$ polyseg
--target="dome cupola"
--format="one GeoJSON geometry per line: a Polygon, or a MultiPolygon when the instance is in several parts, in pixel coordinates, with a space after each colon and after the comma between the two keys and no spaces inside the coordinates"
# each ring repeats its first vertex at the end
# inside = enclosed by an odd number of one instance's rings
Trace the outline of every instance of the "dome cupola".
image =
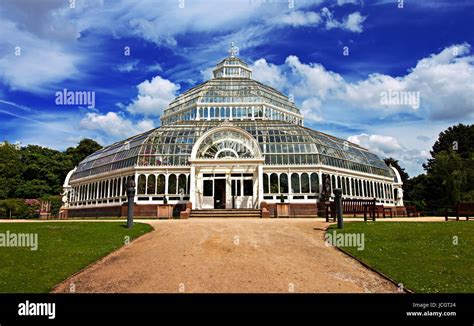
{"type": "Polygon", "coordinates": [[[237,57],[239,51],[237,47],[232,43],[229,51],[229,56],[217,64],[213,72],[214,78],[252,78],[252,71],[244,61],[237,57]]]}

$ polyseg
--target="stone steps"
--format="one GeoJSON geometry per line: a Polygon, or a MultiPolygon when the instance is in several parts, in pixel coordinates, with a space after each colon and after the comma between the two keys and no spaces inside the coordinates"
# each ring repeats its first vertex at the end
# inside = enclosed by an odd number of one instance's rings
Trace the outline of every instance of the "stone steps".
{"type": "Polygon", "coordinates": [[[262,214],[262,209],[205,209],[203,210],[192,210],[190,214],[190,218],[261,218],[262,214]]]}

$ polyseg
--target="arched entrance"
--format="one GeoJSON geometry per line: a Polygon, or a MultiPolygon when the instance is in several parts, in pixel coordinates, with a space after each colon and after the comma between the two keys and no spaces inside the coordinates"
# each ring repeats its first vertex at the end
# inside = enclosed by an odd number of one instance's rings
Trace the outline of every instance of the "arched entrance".
{"type": "Polygon", "coordinates": [[[190,161],[191,167],[191,194],[190,199],[195,209],[225,209],[256,208],[263,197],[262,184],[262,167],[264,160],[258,144],[252,136],[244,130],[235,126],[228,122],[225,122],[218,127],[211,129],[200,137],[193,148],[190,161]]]}

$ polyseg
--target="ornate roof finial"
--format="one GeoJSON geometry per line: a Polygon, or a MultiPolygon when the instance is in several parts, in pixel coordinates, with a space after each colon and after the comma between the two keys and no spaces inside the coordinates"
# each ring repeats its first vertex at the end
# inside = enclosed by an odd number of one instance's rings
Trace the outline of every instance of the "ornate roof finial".
{"type": "Polygon", "coordinates": [[[228,51],[230,55],[231,59],[232,58],[236,57],[239,53],[239,48],[234,45],[234,42],[232,42],[231,45],[230,50],[228,51]]]}

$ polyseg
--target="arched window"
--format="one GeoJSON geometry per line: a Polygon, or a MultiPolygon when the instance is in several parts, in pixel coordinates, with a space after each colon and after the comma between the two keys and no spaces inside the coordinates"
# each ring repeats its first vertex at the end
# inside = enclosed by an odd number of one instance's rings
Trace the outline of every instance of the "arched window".
{"type": "Polygon", "coordinates": [[[339,175],[337,178],[337,188],[341,188],[342,187],[341,182],[341,178],[339,175]]]}
{"type": "Polygon", "coordinates": [[[170,174],[168,180],[168,193],[171,194],[176,194],[177,188],[177,179],[175,174],[170,174]]]}
{"type": "Polygon", "coordinates": [[[299,193],[301,192],[300,187],[300,181],[299,176],[297,173],[293,173],[291,176],[291,181],[292,193],[299,193]]]}
{"type": "Polygon", "coordinates": [[[345,195],[346,195],[346,184],[345,177],[342,177],[342,194],[345,195]]]}
{"type": "Polygon", "coordinates": [[[165,175],[163,174],[159,174],[157,180],[157,194],[165,194],[165,175]]]}
{"type": "Polygon", "coordinates": [[[122,196],[125,196],[126,195],[127,187],[127,177],[123,177],[122,180],[122,196]]]}
{"type": "Polygon", "coordinates": [[[310,192],[309,175],[306,173],[302,173],[301,176],[301,192],[304,193],[308,193],[310,192]]]}
{"type": "Polygon", "coordinates": [[[336,178],[333,174],[332,176],[331,179],[332,183],[331,181],[332,190],[331,188],[331,193],[334,193],[334,189],[336,188],[336,178]]]}
{"type": "Polygon", "coordinates": [[[138,195],[145,194],[146,186],[146,176],[142,174],[143,175],[139,175],[138,179],[137,192],[138,195]]]}
{"type": "Polygon", "coordinates": [[[286,173],[282,173],[281,175],[280,173],[280,193],[288,193],[288,175],[286,173]]]}
{"type": "Polygon", "coordinates": [[[186,175],[184,174],[180,174],[178,178],[178,192],[181,196],[182,195],[186,194],[186,188],[187,190],[186,183],[186,175]]]}
{"type": "Polygon", "coordinates": [[[156,178],[154,174],[148,176],[147,185],[147,194],[155,194],[156,178]]]}
{"type": "Polygon", "coordinates": [[[312,173],[311,176],[311,193],[319,193],[319,177],[317,173],[312,173]]]}
{"type": "Polygon", "coordinates": [[[276,173],[272,173],[270,176],[270,192],[275,194],[279,192],[278,177],[278,176],[276,173]]]}
{"type": "Polygon", "coordinates": [[[269,174],[265,173],[263,175],[263,190],[265,194],[268,194],[269,192],[269,182],[268,175],[269,174]]]}
{"type": "Polygon", "coordinates": [[[355,185],[355,195],[358,196],[359,196],[360,192],[359,184],[358,180],[359,181],[358,179],[354,179],[355,185]]]}

